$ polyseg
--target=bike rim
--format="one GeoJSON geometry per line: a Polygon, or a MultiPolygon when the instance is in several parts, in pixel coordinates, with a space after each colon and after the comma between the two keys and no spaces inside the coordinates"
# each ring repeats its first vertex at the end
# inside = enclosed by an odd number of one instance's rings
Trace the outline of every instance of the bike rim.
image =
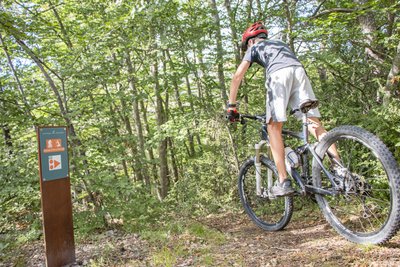
{"type": "MultiPolygon", "coordinates": [[[[260,224],[268,227],[272,227],[281,223],[285,220],[286,212],[286,205],[288,205],[287,201],[288,201],[287,197],[280,197],[272,200],[267,197],[263,197],[257,196],[255,188],[256,188],[255,181],[255,169],[254,164],[248,166],[247,171],[242,175],[241,180],[241,187],[243,199],[243,204],[247,207],[249,216],[260,224]]],[[[267,168],[263,163],[261,167],[262,169],[261,175],[262,179],[262,184],[263,188],[267,188],[267,168]]],[[[276,175],[274,173],[274,180],[276,179],[276,175]]]]}
{"type": "MultiPolygon", "coordinates": [[[[375,235],[381,231],[387,224],[392,210],[392,188],[385,167],[372,147],[361,139],[347,135],[342,135],[334,141],[339,152],[343,164],[348,170],[350,174],[343,175],[343,192],[336,196],[324,196],[323,201],[328,213],[337,226],[351,235],[355,235],[361,237],[366,237],[375,235]]],[[[331,187],[331,183],[322,172],[321,174],[323,178],[320,186],[328,188],[331,187]]],[[[330,161],[325,157],[323,160],[325,167],[329,168],[330,161]]]]}

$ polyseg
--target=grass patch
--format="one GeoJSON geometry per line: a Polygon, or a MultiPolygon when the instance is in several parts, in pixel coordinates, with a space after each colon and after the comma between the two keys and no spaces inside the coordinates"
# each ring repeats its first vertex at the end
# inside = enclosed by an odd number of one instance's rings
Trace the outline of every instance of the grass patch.
{"type": "Polygon", "coordinates": [[[201,258],[200,263],[201,265],[210,266],[215,265],[215,261],[212,255],[203,255],[201,258]]]}
{"type": "Polygon", "coordinates": [[[204,248],[203,248],[198,251],[198,254],[201,255],[199,259],[198,260],[198,265],[205,266],[211,266],[215,265],[215,259],[211,252],[212,252],[212,249],[208,247],[204,248]]]}
{"type": "Polygon", "coordinates": [[[221,245],[225,243],[226,242],[226,238],[224,234],[216,230],[209,228],[209,227],[197,222],[196,222],[188,226],[188,233],[205,241],[210,244],[221,245]]]}
{"type": "Polygon", "coordinates": [[[292,222],[305,220],[310,221],[317,221],[323,219],[323,215],[318,205],[313,198],[313,196],[309,196],[311,197],[295,197],[294,200],[294,208],[293,215],[291,221],[292,222]]]}
{"type": "Polygon", "coordinates": [[[161,266],[170,267],[175,266],[179,258],[185,255],[186,255],[185,248],[181,245],[176,245],[178,246],[171,247],[165,246],[153,255],[152,260],[153,264],[156,266],[161,266]]]}
{"type": "Polygon", "coordinates": [[[89,266],[92,267],[113,266],[118,266],[123,265],[123,261],[119,260],[118,253],[116,247],[112,244],[106,244],[99,257],[94,259],[90,259],[89,262],[89,266]]]}
{"type": "Polygon", "coordinates": [[[148,226],[142,229],[139,233],[142,238],[147,240],[150,244],[160,246],[158,247],[167,245],[170,239],[175,236],[183,234],[186,230],[185,222],[173,221],[169,223],[160,223],[157,225],[148,226]]]}
{"type": "Polygon", "coordinates": [[[153,230],[147,229],[149,230],[144,230],[140,232],[140,236],[144,239],[148,241],[151,245],[163,246],[167,244],[169,239],[171,235],[167,232],[162,230],[153,230]]]}
{"type": "Polygon", "coordinates": [[[370,252],[376,249],[378,249],[381,247],[371,244],[358,244],[357,246],[364,252],[370,252]]]}
{"type": "Polygon", "coordinates": [[[158,227],[156,230],[148,229],[141,232],[141,237],[149,242],[156,250],[151,258],[151,261],[154,266],[176,266],[176,265],[186,261],[196,265],[207,266],[212,266],[215,262],[212,251],[226,242],[226,238],[224,234],[205,225],[199,222],[187,221],[181,218],[179,222],[175,221],[158,227]]]}

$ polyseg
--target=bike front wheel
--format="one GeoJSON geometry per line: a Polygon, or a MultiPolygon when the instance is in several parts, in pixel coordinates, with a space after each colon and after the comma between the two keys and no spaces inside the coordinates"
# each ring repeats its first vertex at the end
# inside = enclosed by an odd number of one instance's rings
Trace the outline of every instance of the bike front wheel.
{"type": "Polygon", "coordinates": [[[283,229],[290,221],[293,211],[293,200],[292,196],[280,197],[273,199],[269,199],[267,190],[268,185],[267,183],[268,175],[272,175],[274,181],[278,179],[278,174],[275,166],[273,162],[265,157],[261,156],[261,194],[256,192],[256,170],[254,158],[247,160],[242,166],[239,173],[238,186],[240,198],[245,211],[254,223],[261,228],[268,231],[277,231],[283,229]]]}
{"type": "Polygon", "coordinates": [[[325,217],[337,232],[350,241],[363,244],[382,244],[394,236],[399,227],[400,213],[399,209],[400,181],[399,169],[396,161],[390,151],[376,136],[361,128],[354,126],[341,126],[330,131],[321,141],[316,150],[325,168],[331,172],[335,186],[329,179],[318,162],[314,159],[312,172],[314,186],[329,190],[335,187],[338,194],[334,196],[322,195],[316,195],[317,201],[325,217]],[[333,164],[327,155],[328,150],[334,143],[340,156],[340,164],[333,164]]]}

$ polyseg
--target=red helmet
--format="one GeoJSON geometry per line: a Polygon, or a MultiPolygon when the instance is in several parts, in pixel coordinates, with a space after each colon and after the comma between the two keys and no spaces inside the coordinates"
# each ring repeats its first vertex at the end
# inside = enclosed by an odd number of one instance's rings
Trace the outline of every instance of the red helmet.
{"type": "Polygon", "coordinates": [[[266,28],[261,21],[258,21],[253,24],[247,29],[245,31],[242,36],[242,49],[245,50],[247,49],[247,43],[249,39],[253,38],[262,33],[268,35],[268,32],[266,28]]]}

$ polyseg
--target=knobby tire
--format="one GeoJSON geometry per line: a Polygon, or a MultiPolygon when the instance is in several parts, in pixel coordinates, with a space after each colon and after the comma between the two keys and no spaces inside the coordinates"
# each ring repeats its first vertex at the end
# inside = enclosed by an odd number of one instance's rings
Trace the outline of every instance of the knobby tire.
{"type": "MultiPolygon", "coordinates": [[[[341,176],[335,173],[337,181],[341,182],[344,188],[340,194],[334,197],[330,196],[316,195],[317,201],[325,217],[335,230],[351,242],[363,244],[380,244],[384,243],[394,236],[399,229],[400,221],[400,173],[398,164],[389,149],[376,136],[361,128],[354,126],[340,126],[329,132],[321,141],[316,148],[316,152],[323,161],[325,167],[330,169],[327,153],[328,148],[334,143],[337,147],[341,160],[347,172],[342,172],[341,176]]],[[[332,189],[332,185],[319,165],[314,159],[312,171],[314,186],[332,189]]]]}
{"type": "MultiPolygon", "coordinates": [[[[239,193],[242,204],[247,214],[254,223],[261,228],[267,231],[275,231],[282,230],[290,221],[293,211],[293,196],[280,197],[271,200],[267,197],[261,197],[256,195],[254,158],[250,158],[242,165],[239,173],[238,186],[239,193]]],[[[277,179],[278,175],[275,165],[271,160],[261,155],[262,181],[262,186],[267,189],[267,169],[271,170],[274,177],[274,181],[277,179]]]]}

